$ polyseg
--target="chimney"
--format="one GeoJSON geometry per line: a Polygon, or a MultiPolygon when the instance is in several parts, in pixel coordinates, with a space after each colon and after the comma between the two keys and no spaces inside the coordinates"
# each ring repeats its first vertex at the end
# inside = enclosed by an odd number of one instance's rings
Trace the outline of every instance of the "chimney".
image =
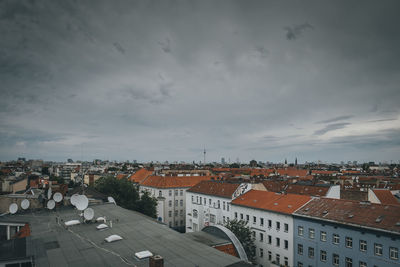
{"type": "Polygon", "coordinates": [[[164,265],[163,257],[159,255],[155,255],[151,257],[150,256],[149,263],[149,267],[163,267],[164,265]]]}

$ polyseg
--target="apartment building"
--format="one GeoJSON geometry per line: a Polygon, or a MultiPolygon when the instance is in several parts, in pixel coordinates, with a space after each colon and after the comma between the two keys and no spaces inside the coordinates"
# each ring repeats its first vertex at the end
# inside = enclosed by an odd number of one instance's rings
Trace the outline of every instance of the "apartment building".
{"type": "Polygon", "coordinates": [[[371,204],[365,201],[361,202],[348,200],[332,199],[314,199],[305,205],[294,213],[294,234],[295,246],[294,257],[295,265],[299,267],[312,266],[379,267],[399,267],[400,231],[400,206],[394,205],[371,204]]]}
{"type": "Polygon", "coordinates": [[[170,227],[184,232],[185,226],[186,194],[187,190],[203,180],[210,180],[212,176],[149,176],[139,183],[139,187],[140,191],[148,191],[153,197],[157,198],[157,219],[162,222],[166,223],[170,227]]]}
{"type": "Polygon", "coordinates": [[[293,243],[294,225],[292,213],[312,199],[308,195],[285,194],[255,190],[250,191],[238,197],[232,201],[232,211],[234,219],[247,221],[248,225],[251,229],[255,238],[256,253],[256,261],[259,266],[294,266],[293,252],[294,248],[293,243]]]}
{"type": "Polygon", "coordinates": [[[186,196],[186,232],[195,232],[200,231],[207,226],[220,224],[221,225],[225,224],[228,220],[232,218],[231,207],[231,201],[236,197],[250,190],[253,185],[246,183],[232,183],[221,181],[209,180],[211,181],[203,181],[197,184],[188,190],[186,196]]]}

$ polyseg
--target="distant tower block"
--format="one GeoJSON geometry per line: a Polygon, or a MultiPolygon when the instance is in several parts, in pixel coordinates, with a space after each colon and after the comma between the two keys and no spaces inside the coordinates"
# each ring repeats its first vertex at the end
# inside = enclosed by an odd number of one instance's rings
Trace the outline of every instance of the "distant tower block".
{"type": "Polygon", "coordinates": [[[295,166],[297,166],[298,165],[297,156],[295,159],[295,166]]]}
{"type": "Polygon", "coordinates": [[[204,155],[204,159],[203,163],[205,166],[206,162],[206,150],[204,147],[204,152],[203,153],[204,155]]]}

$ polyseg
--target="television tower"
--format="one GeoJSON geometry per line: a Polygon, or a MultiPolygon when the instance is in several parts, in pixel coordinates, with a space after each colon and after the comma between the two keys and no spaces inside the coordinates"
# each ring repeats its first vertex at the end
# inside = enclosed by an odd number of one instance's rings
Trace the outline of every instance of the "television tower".
{"type": "Polygon", "coordinates": [[[206,150],[204,147],[204,153],[203,151],[204,157],[203,165],[205,166],[206,162],[206,150]]]}

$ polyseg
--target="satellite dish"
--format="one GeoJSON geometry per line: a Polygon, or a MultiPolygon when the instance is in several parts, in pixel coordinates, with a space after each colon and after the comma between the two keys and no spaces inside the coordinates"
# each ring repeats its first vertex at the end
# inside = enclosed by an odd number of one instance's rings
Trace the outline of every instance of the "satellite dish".
{"type": "Polygon", "coordinates": [[[51,199],[52,194],[52,190],[50,186],[47,193],[47,198],[50,199],[51,199]]]}
{"type": "Polygon", "coordinates": [[[55,201],[53,200],[49,200],[47,203],[47,208],[51,210],[54,209],[55,205],[55,201]]]}
{"type": "Polygon", "coordinates": [[[88,198],[84,195],[79,195],[77,198],[76,204],[75,205],[77,209],[83,211],[81,210],[85,210],[88,206],[88,198]]]}
{"type": "Polygon", "coordinates": [[[75,194],[71,196],[70,201],[72,205],[76,206],[77,200],[79,196],[78,194],[75,194]]]}
{"type": "Polygon", "coordinates": [[[29,200],[28,199],[24,199],[21,203],[21,208],[25,210],[29,208],[30,204],[29,200]]]}
{"type": "Polygon", "coordinates": [[[84,216],[85,220],[92,220],[94,216],[94,210],[92,208],[88,208],[84,210],[84,216]]]}
{"type": "Polygon", "coordinates": [[[108,198],[108,202],[111,203],[117,204],[116,203],[113,197],[109,196],[108,198]]]}
{"type": "Polygon", "coordinates": [[[61,202],[63,198],[63,196],[60,192],[56,192],[53,196],[54,201],[57,202],[61,202]]]}
{"type": "Polygon", "coordinates": [[[9,211],[11,214],[15,214],[18,210],[18,205],[15,203],[13,203],[9,205],[9,211]]]}

